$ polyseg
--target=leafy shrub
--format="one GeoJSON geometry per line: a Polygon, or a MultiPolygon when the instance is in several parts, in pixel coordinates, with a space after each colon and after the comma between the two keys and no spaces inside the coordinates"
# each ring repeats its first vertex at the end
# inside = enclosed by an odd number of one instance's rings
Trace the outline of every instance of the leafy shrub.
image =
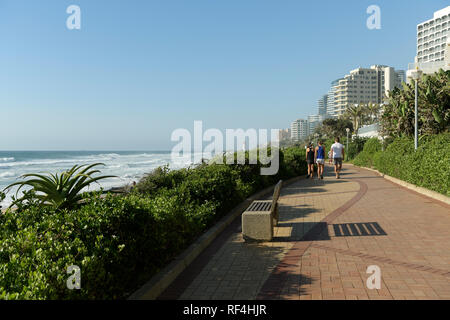
{"type": "Polygon", "coordinates": [[[354,164],[359,166],[370,167],[372,166],[372,155],[365,151],[361,151],[357,156],[352,162],[354,164]]]}
{"type": "Polygon", "coordinates": [[[40,206],[32,206],[20,213],[9,211],[0,218],[1,231],[0,252],[0,298],[37,299],[115,299],[124,297],[170,261],[174,254],[179,253],[199,232],[203,231],[209,218],[214,215],[216,203],[209,201],[199,205],[187,205],[179,201],[177,197],[142,198],[135,195],[116,197],[109,195],[104,199],[99,199],[97,195],[91,195],[80,209],[71,211],[65,210],[57,212],[53,209],[40,206]],[[67,269],[71,265],[78,265],[81,269],[81,290],[70,290],[66,289],[67,269]]]}
{"type": "Polygon", "coordinates": [[[362,151],[354,158],[353,163],[354,164],[359,166],[372,167],[374,164],[373,160],[374,154],[381,150],[382,146],[378,138],[371,138],[367,140],[366,141],[362,151]]]}
{"type": "MultiPolygon", "coordinates": [[[[363,149],[368,139],[363,137],[359,137],[355,136],[352,141],[351,139],[349,142],[348,150],[346,150],[347,154],[348,160],[351,160],[355,158],[363,149]]],[[[346,146],[345,142],[344,144],[343,142],[344,146],[346,146]]]]}
{"type": "Polygon", "coordinates": [[[380,140],[377,138],[371,138],[367,140],[364,145],[363,150],[364,151],[372,155],[373,154],[379,151],[381,151],[382,146],[380,140]]]}
{"type": "Polygon", "coordinates": [[[450,196],[450,132],[437,135],[424,136],[421,140],[417,151],[414,150],[414,140],[407,137],[397,138],[388,146],[384,152],[379,151],[371,154],[364,151],[355,159],[354,164],[362,166],[373,166],[382,173],[431,190],[450,196]]]}
{"type": "Polygon", "coordinates": [[[168,164],[166,165],[155,169],[151,172],[147,174],[137,183],[136,188],[137,191],[144,194],[151,195],[155,193],[162,188],[172,188],[178,185],[193,171],[189,168],[185,168],[177,170],[169,170],[168,164]]]}
{"type": "Polygon", "coordinates": [[[285,173],[286,177],[296,176],[303,175],[307,173],[307,169],[305,155],[305,150],[301,148],[290,148],[283,150],[284,162],[279,162],[283,165],[281,166],[286,169],[285,173]]]}
{"type": "Polygon", "coordinates": [[[376,164],[379,163],[380,163],[382,155],[383,155],[383,152],[381,151],[379,151],[377,152],[372,155],[371,164],[372,167],[376,167],[376,164]]]}

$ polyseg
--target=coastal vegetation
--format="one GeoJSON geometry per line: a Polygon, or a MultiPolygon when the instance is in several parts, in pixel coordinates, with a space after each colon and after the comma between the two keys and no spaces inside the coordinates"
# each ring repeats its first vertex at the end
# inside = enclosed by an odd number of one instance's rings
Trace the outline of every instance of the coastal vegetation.
{"type": "Polygon", "coordinates": [[[15,186],[19,186],[16,192],[16,196],[23,187],[27,186],[31,187],[31,191],[25,193],[23,198],[14,198],[12,205],[21,206],[24,201],[31,201],[36,202],[41,205],[50,205],[57,209],[72,208],[77,205],[82,198],[81,191],[86,187],[95,182],[108,178],[112,178],[116,176],[103,176],[93,177],[94,174],[100,173],[100,170],[90,170],[104,163],[95,163],[90,165],[84,165],[74,166],[70,169],[59,174],[50,173],[47,175],[33,173],[22,175],[22,178],[31,178],[24,181],[20,181],[9,185],[4,190],[8,190],[15,186]]]}
{"type": "Polygon", "coordinates": [[[421,139],[417,150],[414,149],[414,139],[410,137],[401,137],[397,138],[391,143],[387,147],[385,151],[380,151],[381,145],[376,138],[367,141],[363,151],[352,161],[356,165],[366,167],[372,167],[385,174],[413,184],[422,187],[450,196],[450,132],[433,135],[429,135],[425,136],[421,139]]]}
{"type": "MultiPolygon", "coordinates": [[[[450,70],[445,71],[441,70],[431,75],[424,74],[418,84],[418,127],[420,136],[436,134],[449,131],[450,129],[450,70]]],[[[410,137],[414,135],[415,84],[411,81],[410,83],[403,83],[403,89],[397,88],[390,92],[388,104],[383,107],[383,112],[381,118],[382,135],[392,137],[410,137]]]]}
{"type": "Polygon", "coordinates": [[[315,135],[322,139],[325,138],[333,138],[337,136],[342,137],[346,135],[346,128],[349,128],[352,132],[353,128],[353,123],[350,119],[340,118],[338,119],[325,119],[322,124],[315,129],[315,135]]]}
{"type": "Polygon", "coordinates": [[[264,165],[259,162],[253,165],[247,164],[240,165],[202,164],[179,170],[170,170],[166,167],[159,168],[144,177],[130,193],[120,195],[108,193],[102,196],[102,192],[80,193],[82,203],[75,206],[60,206],[59,202],[44,204],[31,192],[26,193],[17,210],[8,209],[0,218],[0,299],[125,299],[171,261],[204,232],[234,207],[253,193],[274,184],[280,179],[286,179],[307,173],[304,150],[299,148],[287,148],[280,151],[280,167],[278,173],[272,176],[262,176],[259,171],[264,165]],[[68,267],[74,265],[79,266],[81,271],[81,290],[69,290],[66,285],[68,267]]]}

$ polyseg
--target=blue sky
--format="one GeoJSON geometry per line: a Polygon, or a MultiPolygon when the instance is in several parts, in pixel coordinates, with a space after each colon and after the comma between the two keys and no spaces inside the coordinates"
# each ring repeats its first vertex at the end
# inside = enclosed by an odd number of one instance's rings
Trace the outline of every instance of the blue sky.
{"type": "Polygon", "coordinates": [[[274,0],[133,0],[128,1],[84,0],[48,0],[42,1],[0,0],[0,150],[170,150],[174,144],[169,138],[175,128],[193,129],[193,120],[203,120],[204,128],[286,128],[294,120],[315,113],[317,99],[328,90],[331,81],[344,75],[354,68],[383,63],[403,70],[415,57],[415,29],[417,24],[432,17],[433,12],[447,6],[449,2],[440,0],[369,0],[324,1],[274,0]],[[81,30],[67,30],[66,25],[66,8],[73,4],[81,7],[81,30]],[[368,30],[366,8],[373,3],[381,7],[381,30],[368,30]]]}

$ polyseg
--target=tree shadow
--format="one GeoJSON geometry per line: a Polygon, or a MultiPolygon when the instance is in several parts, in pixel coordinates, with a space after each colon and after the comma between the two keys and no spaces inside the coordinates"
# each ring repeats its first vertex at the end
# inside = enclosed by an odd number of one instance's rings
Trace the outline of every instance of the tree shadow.
{"type": "Polygon", "coordinates": [[[293,273],[288,271],[275,271],[271,276],[264,285],[261,291],[257,297],[258,300],[283,300],[287,298],[291,300],[294,299],[300,299],[300,296],[310,294],[308,287],[316,281],[318,281],[306,275],[302,274],[293,273]]]}

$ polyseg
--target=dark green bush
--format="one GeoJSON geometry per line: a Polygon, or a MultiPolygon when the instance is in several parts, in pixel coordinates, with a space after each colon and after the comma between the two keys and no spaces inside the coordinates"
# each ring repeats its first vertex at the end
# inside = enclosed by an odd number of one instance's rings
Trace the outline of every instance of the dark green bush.
{"type": "Polygon", "coordinates": [[[371,138],[367,140],[366,139],[365,145],[364,143],[363,150],[354,158],[353,162],[355,165],[368,167],[372,167],[374,164],[373,160],[374,154],[380,151],[382,147],[381,143],[378,138],[371,138]]]}
{"type": "Polygon", "coordinates": [[[280,161],[283,169],[285,169],[285,171],[280,170],[282,174],[284,174],[287,179],[289,177],[303,175],[307,173],[306,160],[305,156],[306,152],[303,148],[290,148],[283,150],[284,162],[280,161]]]}
{"type": "Polygon", "coordinates": [[[304,174],[306,167],[303,149],[293,148],[280,153],[280,170],[276,176],[260,176],[261,164],[253,165],[200,165],[196,167],[171,171],[163,167],[144,177],[131,194],[100,197],[100,193],[90,193],[79,208],[58,210],[31,202],[15,211],[9,210],[0,217],[0,299],[124,299],[169,263],[217,220],[249,195],[282,179],[304,174]],[[67,269],[72,264],[81,268],[81,290],[66,289],[67,269]]]}
{"type": "Polygon", "coordinates": [[[379,151],[381,151],[382,147],[380,140],[377,138],[371,138],[367,140],[364,145],[363,150],[364,151],[370,154],[373,154],[379,151]]]}
{"type": "Polygon", "coordinates": [[[162,188],[172,188],[180,184],[192,171],[191,169],[187,168],[176,170],[169,170],[169,167],[167,166],[159,167],[147,174],[139,182],[136,186],[137,191],[148,195],[152,195],[157,191],[162,188]]]}
{"type": "Polygon", "coordinates": [[[399,138],[389,145],[386,151],[379,157],[375,163],[376,168],[380,171],[386,174],[425,188],[450,196],[450,132],[438,135],[426,136],[421,139],[418,150],[414,152],[414,143],[413,139],[403,138],[399,138]]]}
{"type": "Polygon", "coordinates": [[[112,299],[123,298],[166,264],[185,247],[187,241],[192,241],[196,235],[204,229],[208,220],[214,213],[217,204],[211,200],[200,205],[186,205],[176,197],[159,196],[151,199],[132,195],[121,197],[108,196],[104,199],[99,199],[98,195],[91,195],[80,209],[69,211],[57,211],[39,206],[31,206],[24,212],[8,212],[0,218],[1,229],[0,254],[0,298],[37,299],[112,299]],[[67,267],[71,265],[78,265],[81,269],[82,282],[81,289],[72,291],[66,288],[67,267]]]}
{"type": "Polygon", "coordinates": [[[373,163],[372,162],[372,154],[369,153],[365,151],[361,151],[352,162],[354,164],[358,166],[368,167],[372,167],[373,163]]]}
{"type": "MultiPolygon", "coordinates": [[[[351,139],[349,142],[348,150],[346,150],[347,154],[348,160],[351,160],[355,158],[363,149],[365,145],[368,140],[367,138],[359,137],[354,137],[352,141],[351,139]]],[[[346,146],[346,144],[343,145],[346,146]]]]}
{"type": "Polygon", "coordinates": [[[426,136],[422,137],[417,151],[414,150],[414,139],[405,137],[395,139],[386,149],[384,152],[378,151],[371,154],[363,152],[355,159],[354,164],[362,166],[373,166],[381,172],[388,175],[425,188],[450,196],[450,133],[442,133],[444,134],[426,136]]]}

